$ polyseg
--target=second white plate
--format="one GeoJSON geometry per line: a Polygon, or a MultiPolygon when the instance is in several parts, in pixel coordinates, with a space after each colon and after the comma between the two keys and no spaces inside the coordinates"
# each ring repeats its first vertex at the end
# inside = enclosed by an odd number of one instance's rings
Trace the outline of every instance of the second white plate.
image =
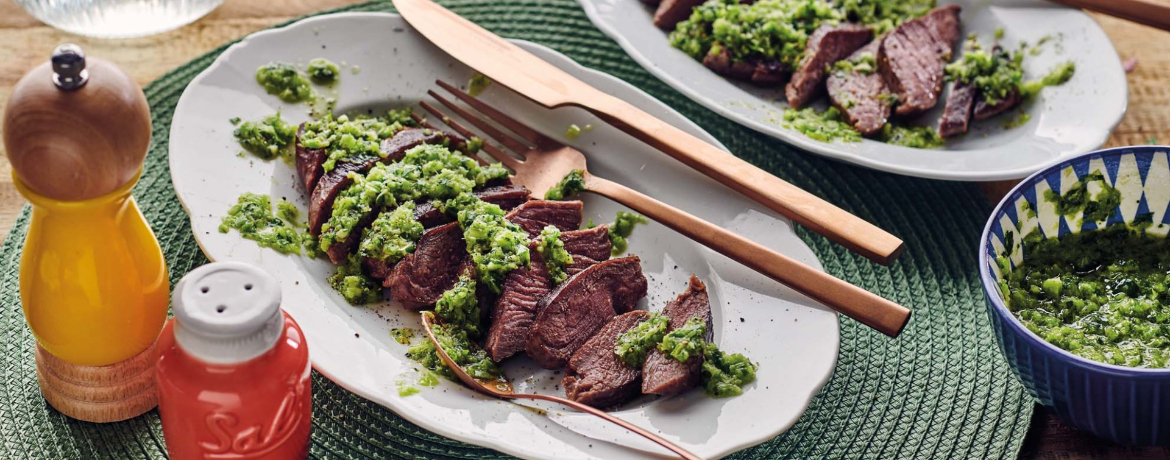
{"type": "MultiPolygon", "coordinates": [[[[1025,71],[1030,78],[1036,78],[1063,61],[1075,61],[1076,75],[1062,86],[1045,88],[1039,97],[1024,106],[1032,120],[1019,128],[1005,129],[1002,125],[1011,115],[973,124],[972,132],[940,149],[913,149],[870,140],[854,143],[816,141],[781,125],[781,113],[787,108],[782,87],[766,89],[732,81],[718,75],[668,43],[667,33],[652,25],[652,9],[638,0],[578,0],[593,23],[617,42],[638,63],[667,84],[698,103],[734,121],[802,149],[828,157],[884,171],[913,176],[948,180],[981,181],[1021,178],[1063,158],[1093,150],[1104,144],[1113,128],[1119,123],[1127,107],[1127,84],[1124,71],[1110,39],[1092,19],[1082,11],[1036,0],[955,0],[938,2],[962,6],[963,36],[977,32],[982,40],[990,40],[997,27],[1006,30],[1002,42],[1009,46],[1024,41],[1034,45],[1044,37],[1051,37],[1040,54],[1025,58],[1025,71]]],[[[943,104],[921,117],[921,123],[937,123],[943,104]]],[[[827,106],[822,100],[817,107],[823,109],[827,106]]]]}

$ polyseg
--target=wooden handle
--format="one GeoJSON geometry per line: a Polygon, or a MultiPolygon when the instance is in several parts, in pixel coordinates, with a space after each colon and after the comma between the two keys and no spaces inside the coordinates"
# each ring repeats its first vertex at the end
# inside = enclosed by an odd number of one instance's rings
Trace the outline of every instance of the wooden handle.
{"type": "Polygon", "coordinates": [[[539,394],[514,394],[506,396],[516,399],[527,399],[548,401],[558,403],[601,418],[620,426],[634,433],[652,441],[677,454],[685,460],[702,460],[702,458],[665,439],[638,426],[596,408],[567,399],[539,394]]]}
{"type": "Polygon", "coordinates": [[[817,270],[741,236],[619,184],[593,176],[586,176],[586,189],[617,201],[736,261],[741,263],[843,314],[892,337],[897,337],[909,320],[910,311],[906,308],[823,272],[817,270]]]}
{"type": "Polygon", "coordinates": [[[1078,8],[1090,10],[1164,30],[1170,30],[1170,4],[1152,0],[1053,0],[1054,2],[1078,8]]]}
{"type": "Polygon", "coordinates": [[[577,104],[622,130],[666,153],[678,160],[729,187],[824,236],[880,264],[887,265],[901,253],[904,244],[900,239],[865,221],[712,145],[686,133],[656,118],[625,102],[607,95],[599,95],[577,104]]]}

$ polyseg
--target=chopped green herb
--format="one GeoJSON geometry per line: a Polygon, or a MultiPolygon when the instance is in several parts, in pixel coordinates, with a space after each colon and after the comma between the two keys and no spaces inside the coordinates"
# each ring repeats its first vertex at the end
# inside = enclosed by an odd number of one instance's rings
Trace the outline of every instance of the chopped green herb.
{"type": "Polygon", "coordinates": [[[530,264],[529,240],[525,231],[505,218],[505,212],[497,205],[482,201],[469,193],[465,193],[446,202],[445,207],[456,211],[457,219],[463,232],[467,250],[471,257],[480,281],[496,294],[501,292],[504,279],[512,270],[530,264]]]}
{"type": "Polygon", "coordinates": [[[974,36],[964,43],[964,54],[960,59],[946,66],[946,79],[974,86],[989,104],[995,104],[1019,91],[1023,77],[1023,54],[1018,51],[1010,53],[997,46],[989,50],[985,49],[974,36]]]}
{"type": "Polygon", "coordinates": [[[315,83],[322,85],[331,85],[337,82],[340,74],[340,70],[336,64],[324,58],[318,58],[310,61],[307,68],[307,72],[311,80],[315,83]]]}
{"type": "Polygon", "coordinates": [[[921,126],[907,126],[888,123],[882,127],[880,135],[881,140],[889,144],[915,148],[921,148],[925,149],[941,147],[945,145],[945,139],[941,138],[933,128],[921,126]]]}
{"type": "Polygon", "coordinates": [[[584,174],[584,170],[572,170],[555,186],[549,189],[545,195],[545,200],[562,200],[567,197],[575,195],[585,190],[584,174]]]}
{"type": "Polygon", "coordinates": [[[698,356],[703,352],[706,343],[705,339],[707,330],[705,322],[700,318],[692,317],[682,326],[674,329],[665,335],[657,346],[659,351],[681,362],[685,362],[693,356],[698,356]]]}
{"type": "Polygon", "coordinates": [[[874,73],[877,68],[877,64],[876,59],[873,53],[868,51],[860,53],[857,57],[851,59],[847,59],[836,61],[829,70],[835,73],[839,72],[843,74],[850,74],[855,73],[863,75],[869,75],[874,73]]]}
{"type": "Polygon", "coordinates": [[[306,78],[300,74],[296,68],[289,64],[283,63],[272,63],[258,68],[256,72],[256,80],[269,94],[274,95],[286,102],[299,102],[307,100],[312,96],[312,91],[306,78]]]}
{"type": "Polygon", "coordinates": [[[361,305],[381,301],[383,297],[383,290],[381,284],[376,280],[364,274],[361,267],[361,258],[356,254],[350,254],[345,263],[338,267],[335,273],[327,279],[330,284],[350,305],[361,305]]]}
{"type": "Polygon", "coordinates": [[[841,141],[846,142],[859,142],[862,135],[848,123],[841,112],[835,107],[831,107],[823,112],[818,112],[815,108],[809,107],[802,109],[786,109],[782,114],[784,128],[796,130],[813,139],[825,142],[841,141]]]}
{"type": "Polygon", "coordinates": [[[428,370],[422,372],[416,383],[417,384],[424,387],[433,387],[438,385],[439,381],[436,373],[428,370]]]}
{"type": "Polygon", "coordinates": [[[623,211],[619,211],[616,216],[613,224],[609,228],[609,238],[611,242],[611,254],[615,257],[625,253],[628,248],[628,239],[637,224],[644,224],[649,223],[647,219],[639,214],[623,211]]]}
{"type": "Polygon", "coordinates": [[[565,250],[563,241],[560,238],[561,232],[554,226],[549,225],[544,228],[537,243],[537,249],[543,260],[552,281],[553,285],[558,285],[567,279],[566,267],[572,264],[573,260],[571,255],[565,250]]]}
{"type": "Polygon", "coordinates": [[[618,337],[615,346],[614,352],[622,361],[635,368],[641,368],[649,352],[660,344],[669,327],[670,318],[654,312],[645,320],[618,337]]]}
{"type": "Polygon", "coordinates": [[[573,140],[580,136],[582,130],[579,126],[575,124],[571,124],[566,130],[565,137],[570,140],[573,140]]]}
{"type": "Polygon", "coordinates": [[[471,96],[476,97],[489,87],[492,82],[488,77],[476,71],[471,78],[468,84],[468,92],[471,96]]]}
{"type": "Polygon", "coordinates": [[[268,195],[245,193],[238,197],[237,204],[233,205],[222,219],[218,230],[222,233],[226,233],[231,229],[236,229],[243,238],[255,241],[262,247],[270,248],[284,254],[301,254],[301,247],[308,234],[298,229],[299,225],[296,221],[298,213],[295,207],[283,200],[278,203],[278,211],[274,216],[268,195]]]}
{"type": "Polygon", "coordinates": [[[1017,116],[1002,125],[1007,129],[1011,129],[1026,125],[1031,119],[1031,115],[1027,112],[1019,112],[1017,116]]]}
{"type": "Polygon", "coordinates": [[[1054,204],[1057,212],[1065,216],[1073,216],[1079,211],[1083,211],[1083,219],[1092,222],[1106,221],[1120,203],[1121,197],[1120,192],[1108,183],[1101,171],[1095,171],[1079,179],[1067,192],[1062,195],[1052,190],[1045,190],[1044,199],[1054,204]],[[1089,196],[1088,183],[1097,182],[1101,190],[1093,197],[1089,196]]]}
{"type": "Polygon", "coordinates": [[[742,394],[742,387],[755,380],[755,373],[758,367],[741,354],[726,354],[721,351],[713,344],[708,344],[704,349],[705,358],[702,366],[703,386],[704,393],[716,398],[735,396],[742,394]]]}
{"type": "Polygon", "coordinates": [[[417,125],[409,116],[410,108],[399,111],[390,111],[384,118],[358,117],[351,120],[346,114],[334,119],[331,114],[326,114],[321,120],[311,121],[305,124],[305,130],[300,140],[302,147],[310,149],[325,149],[328,155],[322,166],[325,172],[333,170],[339,161],[364,158],[382,158],[386,155],[381,150],[381,141],[389,138],[405,128],[417,125]]]}
{"type": "Polygon", "coordinates": [[[265,160],[269,160],[280,157],[291,159],[291,146],[295,138],[297,127],[289,124],[283,120],[279,112],[257,121],[248,121],[237,126],[233,132],[234,136],[244,149],[265,160]]]}
{"type": "Polygon", "coordinates": [[[403,381],[396,382],[396,386],[398,390],[398,395],[401,397],[406,397],[418,394],[420,390],[416,387],[410,385],[403,381]]]}
{"type": "Polygon", "coordinates": [[[238,125],[240,123],[241,119],[240,117],[231,117],[233,118],[229,118],[229,122],[234,126],[234,125],[238,125]]]}
{"type": "Polygon", "coordinates": [[[424,230],[423,225],[416,220],[414,216],[415,205],[413,201],[407,201],[392,211],[380,213],[377,217],[364,232],[358,250],[360,256],[385,262],[392,265],[407,255],[414,252],[416,242],[421,236],[424,230]]]}
{"type": "Polygon", "coordinates": [[[1044,87],[1061,85],[1071,79],[1075,72],[1075,62],[1069,61],[1059,65],[1039,80],[1033,80],[1025,82],[1021,85],[1020,90],[1021,94],[1027,97],[1035,96],[1044,87]]]}
{"type": "MultiPolygon", "coordinates": [[[[484,381],[503,381],[503,374],[497,364],[492,361],[484,350],[477,345],[468,337],[467,332],[455,326],[440,324],[434,324],[431,330],[443,349],[453,361],[472,377],[484,381]]],[[[418,362],[426,368],[450,380],[457,381],[455,374],[447,367],[439,356],[432,341],[428,339],[422,341],[406,352],[409,358],[418,362]]]]}
{"type": "Polygon", "coordinates": [[[394,340],[399,343],[405,345],[409,345],[414,337],[415,333],[413,329],[409,328],[395,328],[391,330],[391,335],[394,340]]]}
{"type": "Polygon", "coordinates": [[[442,293],[440,299],[436,302],[434,312],[447,324],[458,326],[467,333],[469,337],[475,338],[481,336],[480,323],[480,310],[476,293],[476,281],[468,275],[461,275],[453,288],[442,293]]]}
{"type": "Polygon", "coordinates": [[[1005,31],[1003,27],[999,27],[995,29],[994,36],[997,41],[1005,37],[1005,31]]]}

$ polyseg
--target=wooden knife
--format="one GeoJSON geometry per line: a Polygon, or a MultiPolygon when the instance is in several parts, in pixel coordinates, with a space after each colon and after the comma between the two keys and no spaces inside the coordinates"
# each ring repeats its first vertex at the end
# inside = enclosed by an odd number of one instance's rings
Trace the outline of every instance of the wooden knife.
{"type": "Polygon", "coordinates": [[[394,5],[406,20],[426,38],[458,60],[500,84],[548,108],[574,106],[582,108],[638,139],[649,144],[689,166],[822,235],[876,262],[887,265],[902,252],[903,241],[869,223],[718,148],[680,130],[615,97],[600,91],[507,41],[429,0],[393,0],[394,5]]]}

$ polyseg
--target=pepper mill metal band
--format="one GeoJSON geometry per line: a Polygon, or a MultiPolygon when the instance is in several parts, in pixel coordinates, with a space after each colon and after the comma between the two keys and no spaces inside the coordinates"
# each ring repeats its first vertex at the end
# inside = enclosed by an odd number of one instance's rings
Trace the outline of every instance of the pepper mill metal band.
{"type": "Polygon", "coordinates": [[[50,60],[26,74],[15,87],[4,114],[4,141],[18,191],[32,203],[32,212],[21,260],[20,285],[23,312],[37,342],[38,382],[48,403],[67,416],[93,422],[113,422],[137,416],[156,406],[154,364],[157,358],[155,342],[167,316],[169,280],[161,248],[131,194],[141,170],[149,143],[151,123],[147,104],[141,88],[119,68],[104,60],[87,57],[77,45],[64,45],[55,49],[50,60]]]}

